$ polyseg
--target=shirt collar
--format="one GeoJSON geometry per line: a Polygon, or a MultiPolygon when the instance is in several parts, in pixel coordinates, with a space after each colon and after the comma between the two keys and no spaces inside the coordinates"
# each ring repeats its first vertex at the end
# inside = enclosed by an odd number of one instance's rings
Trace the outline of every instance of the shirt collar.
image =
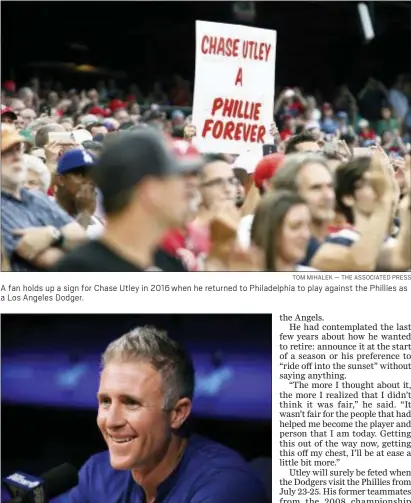
{"type": "Polygon", "coordinates": [[[2,197],[4,197],[10,200],[19,202],[25,204],[27,204],[33,201],[34,197],[34,195],[28,189],[22,188],[20,190],[20,198],[17,198],[8,192],[7,192],[2,189],[1,191],[2,197]]]}
{"type": "MultiPolygon", "coordinates": [[[[157,497],[161,501],[165,498],[168,493],[173,489],[178,481],[188,462],[190,457],[189,450],[191,450],[190,441],[190,436],[187,443],[187,444],[179,460],[177,465],[171,474],[158,485],[157,490],[157,497]]],[[[134,482],[139,488],[142,492],[142,487],[134,482]]],[[[132,476],[130,471],[131,480],[132,476]]]]}

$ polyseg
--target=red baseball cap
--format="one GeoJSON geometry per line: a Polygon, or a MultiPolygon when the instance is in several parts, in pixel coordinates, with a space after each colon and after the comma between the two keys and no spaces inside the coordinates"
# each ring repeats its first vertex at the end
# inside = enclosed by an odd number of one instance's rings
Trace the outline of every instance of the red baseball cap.
{"type": "Polygon", "coordinates": [[[181,139],[172,139],[168,140],[170,148],[173,154],[178,160],[180,165],[192,166],[193,171],[199,170],[204,165],[204,161],[203,157],[198,149],[188,141],[181,139]]]}
{"type": "Polygon", "coordinates": [[[14,81],[10,80],[6,81],[5,81],[2,86],[5,91],[11,92],[15,92],[16,90],[16,84],[14,81]]]}
{"type": "Polygon", "coordinates": [[[285,158],[284,154],[278,153],[274,153],[263,157],[258,163],[254,172],[254,180],[255,184],[258,188],[262,188],[264,182],[269,180],[272,178],[284,159],[285,158]]]}
{"type": "Polygon", "coordinates": [[[1,116],[7,114],[13,117],[13,120],[15,120],[17,119],[17,115],[11,107],[3,107],[1,110],[1,116]]]}
{"type": "Polygon", "coordinates": [[[88,114],[104,117],[105,116],[105,112],[103,108],[97,106],[93,106],[95,107],[91,107],[88,111],[88,114]]]}
{"type": "Polygon", "coordinates": [[[122,100],[118,99],[113,99],[109,104],[109,109],[113,112],[114,112],[119,109],[127,107],[126,106],[126,105],[122,100]]]}

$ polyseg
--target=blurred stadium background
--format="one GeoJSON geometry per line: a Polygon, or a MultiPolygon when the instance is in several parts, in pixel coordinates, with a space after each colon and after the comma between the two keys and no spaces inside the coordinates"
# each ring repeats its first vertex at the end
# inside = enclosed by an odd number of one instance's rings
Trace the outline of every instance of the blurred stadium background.
{"type": "Polygon", "coordinates": [[[368,2],[376,38],[365,44],[356,2],[131,2],[2,2],[2,79],[16,78],[22,81],[33,76],[61,78],[72,87],[95,85],[96,79],[113,77],[121,88],[132,82],[138,83],[144,94],[149,93],[155,81],[162,81],[166,90],[174,74],[179,74],[193,83],[195,43],[195,20],[242,23],[278,30],[276,84],[302,87],[313,92],[318,88],[325,93],[339,84],[346,83],[357,92],[371,74],[389,85],[395,75],[411,69],[411,2],[368,2]]]}

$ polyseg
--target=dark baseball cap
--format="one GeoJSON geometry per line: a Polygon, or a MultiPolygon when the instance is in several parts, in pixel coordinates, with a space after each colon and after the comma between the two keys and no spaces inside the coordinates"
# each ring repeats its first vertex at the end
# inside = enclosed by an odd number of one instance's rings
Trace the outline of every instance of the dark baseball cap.
{"type": "Polygon", "coordinates": [[[105,147],[98,161],[91,169],[92,177],[104,196],[113,196],[124,190],[137,185],[144,179],[148,177],[154,177],[163,178],[198,171],[204,164],[203,158],[197,149],[189,143],[183,140],[174,141],[166,138],[164,134],[148,128],[144,128],[136,131],[123,131],[114,137],[105,147]]]}
{"type": "Polygon", "coordinates": [[[66,152],[59,158],[57,166],[57,173],[62,175],[79,169],[80,168],[90,169],[94,164],[94,158],[84,149],[73,149],[66,152]]]}

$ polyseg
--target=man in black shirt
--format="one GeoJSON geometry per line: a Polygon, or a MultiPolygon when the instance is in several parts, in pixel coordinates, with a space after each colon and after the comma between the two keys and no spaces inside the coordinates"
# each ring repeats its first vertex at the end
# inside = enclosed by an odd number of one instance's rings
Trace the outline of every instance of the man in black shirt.
{"type": "Polygon", "coordinates": [[[146,129],[138,131],[123,133],[106,147],[91,173],[96,185],[101,190],[106,218],[106,228],[100,239],[89,243],[74,250],[56,265],[55,271],[135,272],[148,270],[185,271],[180,261],[157,248],[165,232],[172,227],[178,227],[184,223],[189,207],[190,191],[183,175],[201,168],[203,161],[200,155],[185,156],[185,142],[179,140],[178,149],[176,144],[168,145],[163,135],[153,130],[146,129]]]}

